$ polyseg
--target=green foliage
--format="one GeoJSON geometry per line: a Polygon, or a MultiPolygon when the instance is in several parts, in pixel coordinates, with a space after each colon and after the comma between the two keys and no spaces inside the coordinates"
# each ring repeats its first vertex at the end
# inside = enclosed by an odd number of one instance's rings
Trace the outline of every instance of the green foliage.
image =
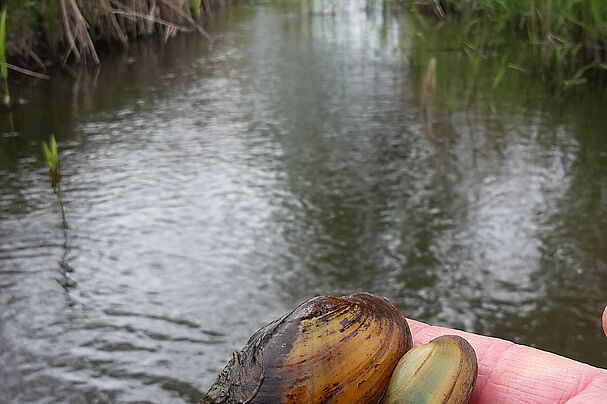
{"type": "Polygon", "coordinates": [[[37,25],[43,10],[43,2],[38,0],[23,0],[22,6],[31,25],[33,28],[37,25]]]}
{"type": "Polygon", "coordinates": [[[45,158],[46,163],[49,169],[49,173],[51,181],[52,186],[54,187],[58,184],[59,180],[59,162],[57,146],[55,139],[52,134],[49,139],[49,144],[43,143],[43,150],[45,158]]]}
{"type": "MultiPolygon", "coordinates": [[[[478,71],[480,63],[496,58],[498,66],[493,83],[494,88],[498,86],[514,64],[518,70],[536,73],[541,80],[557,88],[564,88],[585,83],[601,76],[605,76],[603,67],[607,62],[607,0],[439,0],[439,4],[447,19],[454,19],[459,22],[461,30],[459,46],[466,50],[473,70],[478,71]]],[[[437,15],[436,0],[403,0],[425,16],[430,12],[437,15]]]]}
{"type": "Polygon", "coordinates": [[[6,40],[10,45],[11,54],[6,55],[9,59],[13,58],[20,65],[24,65],[26,60],[30,57],[32,51],[38,54],[41,59],[49,60],[51,55],[58,51],[60,45],[64,40],[64,27],[60,9],[61,2],[57,0],[5,0],[7,4],[8,16],[7,14],[6,40]]]}

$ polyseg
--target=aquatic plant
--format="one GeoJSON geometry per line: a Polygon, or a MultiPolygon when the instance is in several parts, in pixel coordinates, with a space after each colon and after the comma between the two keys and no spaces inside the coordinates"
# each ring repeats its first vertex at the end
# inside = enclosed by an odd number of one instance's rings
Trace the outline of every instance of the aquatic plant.
{"type": "Polygon", "coordinates": [[[498,67],[493,84],[494,89],[500,84],[507,73],[518,70],[533,73],[543,81],[560,89],[582,84],[588,81],[602,79],[607,68],[607,2],[600,0],[590,0],[583,2],[572,0],[514,0],[506,2],[501,0],[426,0],[420,1],[403,0],[419,14],[425,16],[431,15],[440,20],[456,20],[459,25],[459,46],[467,52],[471,62],[477,71],[480,63],[492,59],[498,59],[498,67]]]}
{"type": "Polygon", "coordinates": [[[59,262],[59,272],[62,276],[56,281],[66,290],[76,286],[76,282],[68,274],[74,270],[69,263],[69,256],[71,249],[68,234],[68,223],[65,211],[65,206],[59,182],[59,161],[57,144],[53,135],[50,135],[48,145],[43,141],[43,150],[46,164],[49,169],[49,175],[51,184],[56,198],[56,202],[59,209],[61,220],[61,227],[63,235],[63,254],[59,262]]]}
{"type": "Polygon", "coordinates": [[[43,150],[45,158],[46,163],[49,169],[49,173],[51,184],[55,189],[57,187],[59,180],[59,161],[58,156],[57,145],[55,139],[52,134],[49,139],[49,144],[43,143],[43,150]]]}

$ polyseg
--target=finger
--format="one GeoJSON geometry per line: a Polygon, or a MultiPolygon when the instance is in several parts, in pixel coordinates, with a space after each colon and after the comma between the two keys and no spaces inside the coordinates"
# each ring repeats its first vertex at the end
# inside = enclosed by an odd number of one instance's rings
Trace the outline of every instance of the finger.
{"type": "Polygon", "coordinates": [[[496,338],[486,337],[446,328],[432,326],[412,320],[408,320],[412,333],[414,345],[424,344],[441,335],[450,334],[462,336],[473,346],[477,355],[479,369],[476,383],[471,402],[476,404],[495,403],[535,403],[540,404],[605,402],[607,398],[607,370],[597,368],[540,350],[496,338]]]}

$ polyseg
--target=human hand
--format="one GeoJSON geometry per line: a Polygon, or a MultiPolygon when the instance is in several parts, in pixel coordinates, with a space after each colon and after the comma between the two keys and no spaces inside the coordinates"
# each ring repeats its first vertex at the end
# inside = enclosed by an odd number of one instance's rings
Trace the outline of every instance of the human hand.
{"type": "MultiPolygon", "coordinates": [[[[607,403],[607,371],[547,352],[495,338],[487,337],[445,328],[432,326],[416,321],[408,319],[414,346],[424,344],[441,335],[452,334],[463,336],[474,347],[478,361],[478,374],[474,391],[470,403],[475,404],[497,404],[501,403],[514,404],[531,403],[535,404],[578,403],[607,403]]],[[[607,308],[603,315],[603,327],[607,336],[607,308]]]]}

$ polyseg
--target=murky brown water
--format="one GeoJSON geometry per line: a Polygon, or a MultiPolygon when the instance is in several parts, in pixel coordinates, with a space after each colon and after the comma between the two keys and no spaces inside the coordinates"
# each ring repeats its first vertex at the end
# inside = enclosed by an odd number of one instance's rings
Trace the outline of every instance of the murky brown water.
{"type": "Polygon", "coordinates": [[[13,87],[13,97],[23,100],[13,111],[14,131],[9,130],[6,114],[0,118],[0,403],[196,402],[234,350],[241,347],[252,332],[310,296],[366,290],[387,297],[409,316],[438,324],[511,339],[607,368],[607,344],[600,330],[600,312],[607,299],[607,120],[603,94],[556,102],[547,98],[533,81],[511,80],[492,91],[490,76],[467,77],[459,52],[435,50],[421,54],[386,15],[365,12],[359,2],[340,3],[333,16],[328,5],[311,13],[296,5],[233,6],[216,16],[210,27],[212,44],[195,35],[182,35],[165,47],[151,40],[135,44],[124,54],[107,58],[100,70],[55,72],[49,82],[20,81],[13,87]],[[55,133],[61,153],[65,223],[47,180],[40,144],[55,133]],[[77,287],[65,291],[58,283],[65,268],[77,287]],[[426,79],[430,58],[436,58],[437,84],[426,79]]]}

